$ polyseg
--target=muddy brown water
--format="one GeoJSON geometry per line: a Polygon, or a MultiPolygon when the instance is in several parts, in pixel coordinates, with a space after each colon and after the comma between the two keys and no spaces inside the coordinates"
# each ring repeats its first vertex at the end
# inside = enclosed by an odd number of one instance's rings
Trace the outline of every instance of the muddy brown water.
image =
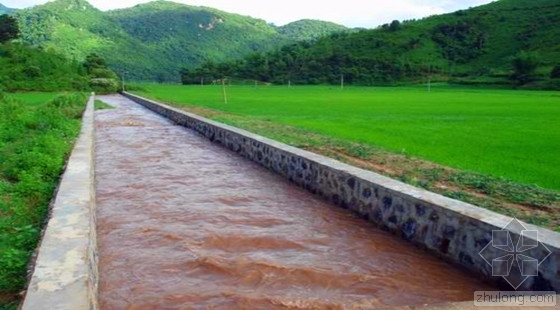
{"type": "Polygon", "coordinates": [[[120,96],[105,96],[99,98],[117,109],[96,112],[96,182],[98,210],[98,233],[100,252],[100,302],[102,309],[348,309],[362,309],[390,305],[409,305],[472,300],[474,290],[490,289],[478,280],[432,256],[299,188],[262,168],[147,110],[120,96]]]}

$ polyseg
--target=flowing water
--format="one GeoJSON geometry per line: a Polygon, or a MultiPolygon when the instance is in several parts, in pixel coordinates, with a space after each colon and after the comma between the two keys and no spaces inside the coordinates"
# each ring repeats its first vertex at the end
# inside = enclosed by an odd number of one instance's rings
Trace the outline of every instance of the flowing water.
{"type": "Polygon", "coordinates": [[[120,96],[107,96],[99,98],[117,109],[98,111],[96,115],[96,180],[98,211],[98,234],[100,250],[100,301],[102,309],[337,309],[358,309],[389,305],[409,305],[472,300],[474,290],[489,289],[486,285],[413,246],[318,198],[260,167],[149,111],[120,96]]]}

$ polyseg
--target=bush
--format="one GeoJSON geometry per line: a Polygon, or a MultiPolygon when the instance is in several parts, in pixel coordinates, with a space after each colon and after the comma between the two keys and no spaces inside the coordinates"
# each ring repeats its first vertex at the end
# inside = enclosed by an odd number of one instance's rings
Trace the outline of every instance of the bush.
{"type": "Polygon", "coordinates": [[[535,80],[535,74],[540,63],[539,57],[535,53],[522,51],[518,53],[518,54],[511,58],[511,62],[513,69],[513,73],[511,79],[520,85],[526,84],[535,80]]]}
{"type": "Polygon", "coordinates": [[[109,69],[105,68],[95,68],[91,70],[91,77],[94,78],[101,78],[112,79],[117,80],[118,78],[116,74],[116,73],[109,69]]]}
{"type": "Polygon", "coordinates": [[[108,94],[117,92],[119,88],[119,84],[117,80],[113,79],[101,78],[94,78],[90,80],[90,86],[93,91],[97,94],[108,94]]]}
{"type": "Polygon", "coordinates": [[[105,61],[102,56],[94,53],[88,55],[83,65],[87,71],[90,77],[89,85],[92,90],[96,93],[101,94],[108,94],[117,92],[119,88],[119,83],[117,74],[113,71],[108,68],[105,61]]]}

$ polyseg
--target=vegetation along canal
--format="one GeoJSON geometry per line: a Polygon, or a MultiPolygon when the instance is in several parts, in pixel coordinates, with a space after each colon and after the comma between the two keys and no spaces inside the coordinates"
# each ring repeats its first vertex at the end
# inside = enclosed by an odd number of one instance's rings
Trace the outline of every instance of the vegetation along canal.
{"type": "Polygon", "coordinates": [[[100,246],[100,301],[102,309],[133,309],[202,307],[270,309],[291,307],[300,308],[365,308],[383,305],[407,305],[472,300],[473,291],[488,289],[486,285],[464,273],[396,238],[290,184],[285,180],[181,127],[177,126],[119,96],[108,96],[100,98],[117,109],[96,112],[96,181],[98,208],[98,230],[100,246]]]}

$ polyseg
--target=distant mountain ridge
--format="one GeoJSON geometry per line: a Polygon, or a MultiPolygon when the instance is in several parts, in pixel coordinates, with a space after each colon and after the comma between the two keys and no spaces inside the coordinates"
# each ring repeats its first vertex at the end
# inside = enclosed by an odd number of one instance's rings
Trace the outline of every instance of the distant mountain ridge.
{"type": "Polygon", "coordinates": [[[9,8],[0,3],[0,15],[4,14],[8,14],[14,11],[16,9],[10,8],[9,8]]]}
{"type": "Polygon", "coordinates": [[[321,36],[342,31],[350,31],[346,27],[328,22],[305,20],[280,27],[276,27],[263,20],[225,12],[211,8],[190,6],[162,0],[142,4],[129,8],[103,12],[97,9],[84,0],[55,0],[48,3],[13,13],[19,21],[23,41],[36,46],[53,49],[71,58],[81,60],[89,53],[96,52],[104,56],[111,67],[117,71],[126,73],[129,77],[141,80],[178,81],[180,67],[195,67],[204,62],[240,58],[250,53],[271,50],[286,44],[304,40],[313,40],[321,36]]]}
{"type": "Polygon", "coordinates": [[[333,34],[309,43],[305,42],[284,46],[278,51],[257,55],[252,55],[240,61],[235,61],[183,71],[183,81],[189,83],[196,80],[200,75],[215,77],[230,76],[242,79],[255,79],[275,83],[322,84],[339,84],[343,75],[345,83],[361,85],[394,85],[432,81],[445,81],[462,84],[511,85],[543,89],[560,89],[560,3],[556,0],[499,0],[488,4],[447,14],[433,16],[422,19],[385,24],[375,29],[333,34]]]}

